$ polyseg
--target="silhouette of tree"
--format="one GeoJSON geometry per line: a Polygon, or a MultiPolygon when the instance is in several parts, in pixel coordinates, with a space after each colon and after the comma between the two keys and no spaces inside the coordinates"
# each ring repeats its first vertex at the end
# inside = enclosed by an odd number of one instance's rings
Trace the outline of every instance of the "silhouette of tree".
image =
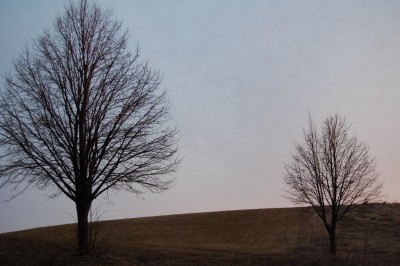
{"type": "Polygon", "coordinates": [[[376,164],[375,160],[369,156],[367,145],[360,141],[354,136],[349,135],[350,127],[344,118],[334,115],[325,120],[322,127],[322,133],[318,132],[313,121],[309,118],[308,127],[304,132],[304,143],[295,145],[295,149],[290,163],[285,163],[284,180],[288,187],[287,198],[297,204],[310,204],[322,221],[329,235],[331,255],[336,256],[336,225],[350,210],[360,204],[374,200],[380,196],[381,186],[377,179],[376,164]]]}
{"type": "Polygon", "coordinates": [[[127,48],[127,32],[122,30],[120,22],[113,20],[111,11],[102,9],[86,0],[82,0],[75,4],[71,2],[65,7],[65,12],[56,18],[53,28],[46,30],[26,48],[14,62],[14,72],[6,76],[5,87],[0,96],[0,170],[1,186],[11,185],[21,193],[31,186],[41,189],[50,189],[53,197],[63,194],[75,202],[78,222],[77,239],[79,255],[89,253],[88,228],[88,214],[92,203],[98,196],[111,190],[124,190],[138,194],[145,191],[160,192],[170,187],[172,180],[169,175],[175,172],[180,162],[176,155],[177,151],[176,129],[167,125],[170,119],[168,102],[165,90],[160,89],[160,76],[144,63],[140,62],[138,50],[130,53],[127,48]]]}

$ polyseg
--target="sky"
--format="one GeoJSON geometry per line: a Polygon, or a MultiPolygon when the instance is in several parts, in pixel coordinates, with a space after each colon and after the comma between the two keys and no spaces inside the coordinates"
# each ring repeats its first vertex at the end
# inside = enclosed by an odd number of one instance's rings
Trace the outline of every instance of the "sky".
{"type": "MultiPolygon", "coordinates": [[[[167,89],[172,106],[173,121],[179,129],[179,140],[180,155],[183,159],[180,169],[174,176],[176,183],[171,189],[160,194],[145,193],[142,198],[125,192],[112,193],[109,202],[103,198],[94,202],[103,220],[184,213],[244,209],[290,207],[294,205],[284,198],[283,163],[289,162],[295,141],[300,141],[309,115],[319,124],[330,115],[337,113],[345,117],[352,126],[352,132],[369,145],[371,155],[376,158],[384,193],[382,200],[389,202],[400,202],[400,15],[400,1],[344,1],[204,0],[200,1],[192,0],[97,0],[99,6],[113,9],[115,19],[122,21],[125,28],[129,29],[129,46],[132,50],[139,46],[142,60],[163,74],[162,88],[167,89]]],[[[51,27],[56,14],[63,12],[66,0],[0,0],[0,71],[2,75],[11,70],[12,59],[18,55],[25,45],[47,28],[51,27]]],[[[57,224],[76,222],[74,203],[66,198],[48,199],[46,192],[31,189],[11,201],[6,201],[11,195],[9,190],[3,188],[0,192],[0,232],[12,231],[57,224]]]]}

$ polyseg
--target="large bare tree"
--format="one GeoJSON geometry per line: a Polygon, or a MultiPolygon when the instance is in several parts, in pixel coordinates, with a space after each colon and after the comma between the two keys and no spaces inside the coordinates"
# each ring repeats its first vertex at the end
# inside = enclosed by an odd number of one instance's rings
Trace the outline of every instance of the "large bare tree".
{"type": "Polygon", "coordinates": [[[23,191],[30,186],[53,191],[52,196],[65,195],[75,203],[78,223],[77,238],[79,254],[88,254],[88,214],[94,199],[111,190],[124,190],[138,194],[147,190],[159,192],[169,188],[172,181],[171,175],[178,168],[176,129],[168,125],[170,120],[168,99],[165,90],[160,88],[160,76],[140,60],[137,48],[132,54],[127,48],[127,33],[119,22],[113,19],[111,10],[105,10],[86,0],[82,0],[65,6],[65,12],[57,17],[52,28],[43,32],[38,38],[32,41],[14,61],[14,71],[6,76],[5,85],[0,97],[0,170],[1,186],[11,185],[23,191]]]}
{"type": "Polygon", "coordinates": [[[333,115],[324,121],[321,133],[317,130],[311,118],[308,123],[308,128],[304,130],[304,142],[300,144],[295,144],[295,149],[290,163],[285,164],[284,181],[287,185],[288,199],[297,204],[310,204],[322,221],[329,235],[331,255],[336,256],[336,225],[349,211],[358,205],[379,198],[382,184],[378,182],[375,159],[369,156],[369,150],[366,144],[358,140],[356,136],[349,135],[350,127],[344,118],[337,115],[333,115]]]}

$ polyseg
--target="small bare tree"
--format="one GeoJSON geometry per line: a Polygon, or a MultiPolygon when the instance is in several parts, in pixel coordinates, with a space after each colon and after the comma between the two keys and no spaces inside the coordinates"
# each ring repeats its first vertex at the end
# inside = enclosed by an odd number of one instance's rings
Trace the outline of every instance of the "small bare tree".
{"type": "Polygon", "coordinates": [[[102,9],[86,0],[82,0],[75,4],[71,0],[64,13],[56,18],[53,28],[45,31],[25,49],[14,62],[14,72],[6,76],[4,88],[0,96],[0,186],[10,185],[23,191],[30,186],[42,189],[53,189],[53,196],[64,194],[76,204],[78,226],[77,239],[79,255],[87,254],[89,250],[88,225],[88,214],[94,199],[111,190],[124,190],[138,194],[147,190],[160,192],[170,187],[172,179],[167,176],[176,171],[180,161],[176,156],[177,151],[176,128],[168,126],[169,117],[169,106],[165,90],[160,89],[160,76],[139,60],[138,50],[131,54],[127,49],[127,32],[121,29],[121,23],[112,19],[111,11],[102,9]]]}
{"type": "Polygon", "coordinates": [[[350,126],[343,117],[335,115],[325,120],[322,127],[322,133],[318,132],[311,118],[309,120],[308,127],[304,132],[304,143],[295,145],[295,149],[290,163],[285,164],[284,181],[288,185],[287,198],[297,204],[310,204],[322,221],[329,235],[330,243],[330,254],[336,257],[336,225],[349,211],[358,205],[375,199],[379,197],[382,185],[377,181],[378,177],[375,160],[369,156],[367,145],[360,141],[354,136],[349,135],[350,126]]]}

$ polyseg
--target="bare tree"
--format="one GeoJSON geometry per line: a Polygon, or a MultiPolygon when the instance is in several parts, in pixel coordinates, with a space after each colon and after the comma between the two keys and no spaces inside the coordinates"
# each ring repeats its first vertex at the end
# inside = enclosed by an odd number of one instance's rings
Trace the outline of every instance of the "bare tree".
{"type": "Polygon", "coordinates": [[[127,32],[122,30],[121,22],[113,20],[111,11],[102,9],[86,0],[82,0],[75,4],[71,1],[65,8],[65,12],[57,17],[52,28],[46,31],[28,45],[13,63],[14,71],[5,77],[5,87],[0,96],[0,168],[1,186],[10,185],[22,192],[31,186],[52,191],[52,196],[65,195],[75,203],[78,223],[77,241],[79,254],[87,254],[89,250],[88,231],[88,214],[94,199],[111,190],[124,190],[138,194],[145,191],[160,192],[170,187],[172,180],[169,176],[175,172],[180,162],[176,155],[177,151],[176,129],[167,125],[170,119],[168,101],[165,90],[160,88],[160,76],[144,63],[140,62],[138,50],[131,54],[127,48],[127,32]]]}
{"type": "Polygon", "coordinates": [[[348,212],[359,204],[373,200],[380,197],[381,185],[378,181],[375,159],[370,157],[367,145],[359,140],[354,136],[349,135],[350,127],[344,118],[334,115],[325,120],[322,127],[322,133],[318,132],[313,121],[309,119],[308,127],[304,132],[304,143],[295,145],[295,149],[290,163],[285,164],[284,181],[288,185],[287,198],[297,204],[310,204],[322,221],[329,235],[331,255],[336,256],[336,225],[348,212]]]}

